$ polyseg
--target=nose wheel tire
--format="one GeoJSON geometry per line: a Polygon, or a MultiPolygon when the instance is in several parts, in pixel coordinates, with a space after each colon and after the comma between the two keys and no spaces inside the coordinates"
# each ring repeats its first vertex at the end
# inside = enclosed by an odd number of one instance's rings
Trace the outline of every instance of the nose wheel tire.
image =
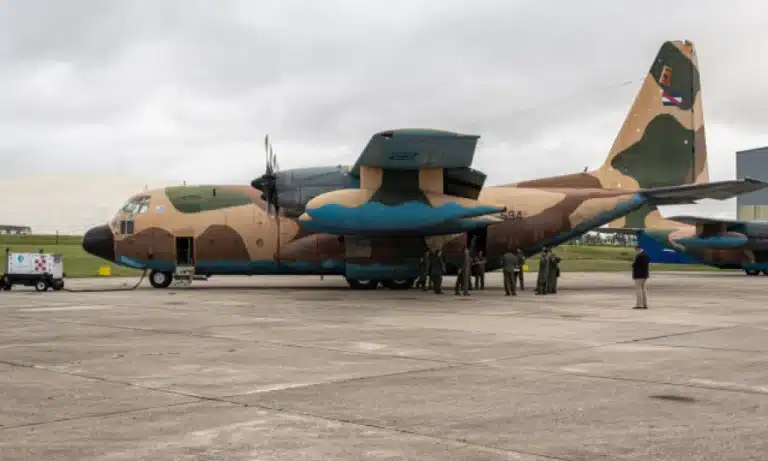
{"type": "Polygon", "coordinates": [[[171,272],[164,272],[152,270],[149,275],[149,281],[151,286],[155,288],[167,288],[171,284],[173,280],[171,272]]]}
{"type": "Polygon", "coordinates": [[[43,292],[48,290],[48,286],[49,287],[47,282],[43,280],[42,280],[35,282],[35,290],[39,292],[43,292]]]}
{"type": "Polygon", "coordinates": [[[374,280],[354,279],[346,278],[347,283],[349,284],[352,289],[359,290],[371,290],[376,289],[379,283],[379,280],[374,280]]]}

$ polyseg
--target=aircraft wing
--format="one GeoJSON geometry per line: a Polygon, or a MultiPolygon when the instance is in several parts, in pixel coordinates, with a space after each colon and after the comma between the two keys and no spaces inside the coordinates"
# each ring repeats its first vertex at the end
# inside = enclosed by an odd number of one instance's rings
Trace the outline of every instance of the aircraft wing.
{"type": "Polygon", "coordinates": [[[407,129],[382,132],[374,134],[348,175],[359,180],[359,187],[333,191],[316,196],[306,204],[305,211],[299,218],[300,225],[311,231],[337,235],[375,236],[380,235],[413,235],[430,236],[460,233],[501,222],[500,218],[492,215],[505,211],[507,207],[496,204],[479,202],[476,197],[486,175],[470,169],[479,136],[435,130],[417,130],[407,129]]]}
{"type": "Polygon", "coordinates": [[[472,164],[479,135],[469,135],[439,130],[417,129],[397,129],[378,133],[372,136],[368,143],[349,173],[354,177],[361,177],[361,167],[377,168],[389,170],[418,170],[428,168],[467,168],[472,164]]]}
{"type": "Polygon", "coordinates": [[[750,178],[746,178],[742,180],[732,180],[706,183],[655,188],[642,190],[640,194],[648,197],[653,204],[659,206],[667,205],[692,204],[699,200],[706,199],[726,200],[743,194],[756,191],[768,187],[768,182],[765,182],[750,178]]]}

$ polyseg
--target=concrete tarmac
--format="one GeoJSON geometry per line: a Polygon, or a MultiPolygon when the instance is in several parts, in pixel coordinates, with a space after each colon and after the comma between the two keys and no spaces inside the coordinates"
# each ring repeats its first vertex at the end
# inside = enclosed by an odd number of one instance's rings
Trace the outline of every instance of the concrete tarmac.
{"type": "MultiPolygon", "coordinates": [[[[767,277],[733,272],[711,273],[654,273],[648,284],[650,310],[633,310],[634,292],[628,274],[563,273],[558,295],[533,296],[534,274],[528,274],[526,291],[515,297],[504,297],[499,274],[487,274],[487,289],[467,297],[454,297],[452,276],[442,296],[416,291],[350,291],[340,277],[223,277],[181,288],[92,293],[45,292],[19,287],[0,293],[0,460],[32,460],[175,460],[318,460],[522,460],[704,460],[768,460],[768,330],[767,277]]],[[[136,279],[68,280],[68,289],[131,286],[136,279]]]]}

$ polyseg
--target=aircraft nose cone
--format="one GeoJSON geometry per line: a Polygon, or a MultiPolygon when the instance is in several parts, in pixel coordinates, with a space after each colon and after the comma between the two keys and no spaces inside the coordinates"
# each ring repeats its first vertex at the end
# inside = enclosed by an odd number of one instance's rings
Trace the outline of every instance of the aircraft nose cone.
{"type": "Polygon", "coordinates": [[[114,237],[112,232],[108,225],[103,225],[92,228],[86,232],[83,238],[82,246],[85,251],[90,254],[109,261],[114,261],[115,257],[114,237]]]}

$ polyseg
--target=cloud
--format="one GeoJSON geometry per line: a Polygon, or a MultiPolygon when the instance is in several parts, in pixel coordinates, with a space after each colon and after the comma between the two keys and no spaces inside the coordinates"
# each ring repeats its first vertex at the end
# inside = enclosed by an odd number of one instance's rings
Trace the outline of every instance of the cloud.
{"type": "MultiPolygon", "coordinates": [[[[3,6],[0,22],[0,174],[6,181],[40,173],[90,173],[99,175],[172,178],[177,182],[245,182],[263,172],[263,133],[271,133],[282,168],[353,162],[373,132],[396,127],[432,127],[481,134],[475,166],[488,172],[490,184],[572,172],[603,162],[643,77],[662,41],[670,39],[692,39],[699,52],[712,180],[733,178],[735,167],[734,151],[768,144],[764,134],[768,62],[761,59],[768,37],[764,29],[768,11],[755,1],[725,3],[709,0],[622,2],[552,0],[548,2],[479,0],[471,3],[456,0],[324,1],[204,1],[124,2],[116,0],[55,2],[28,0],[3,6]]],[[[107,206],[79,185],[51,180],[35,194],[66,194],[82,209],[107,206]]],[[[698,212],[734,210],[735,203],[696,206],[698,212]]],[[[70,221],[88,225],[75,214],[70,221]]]]}

